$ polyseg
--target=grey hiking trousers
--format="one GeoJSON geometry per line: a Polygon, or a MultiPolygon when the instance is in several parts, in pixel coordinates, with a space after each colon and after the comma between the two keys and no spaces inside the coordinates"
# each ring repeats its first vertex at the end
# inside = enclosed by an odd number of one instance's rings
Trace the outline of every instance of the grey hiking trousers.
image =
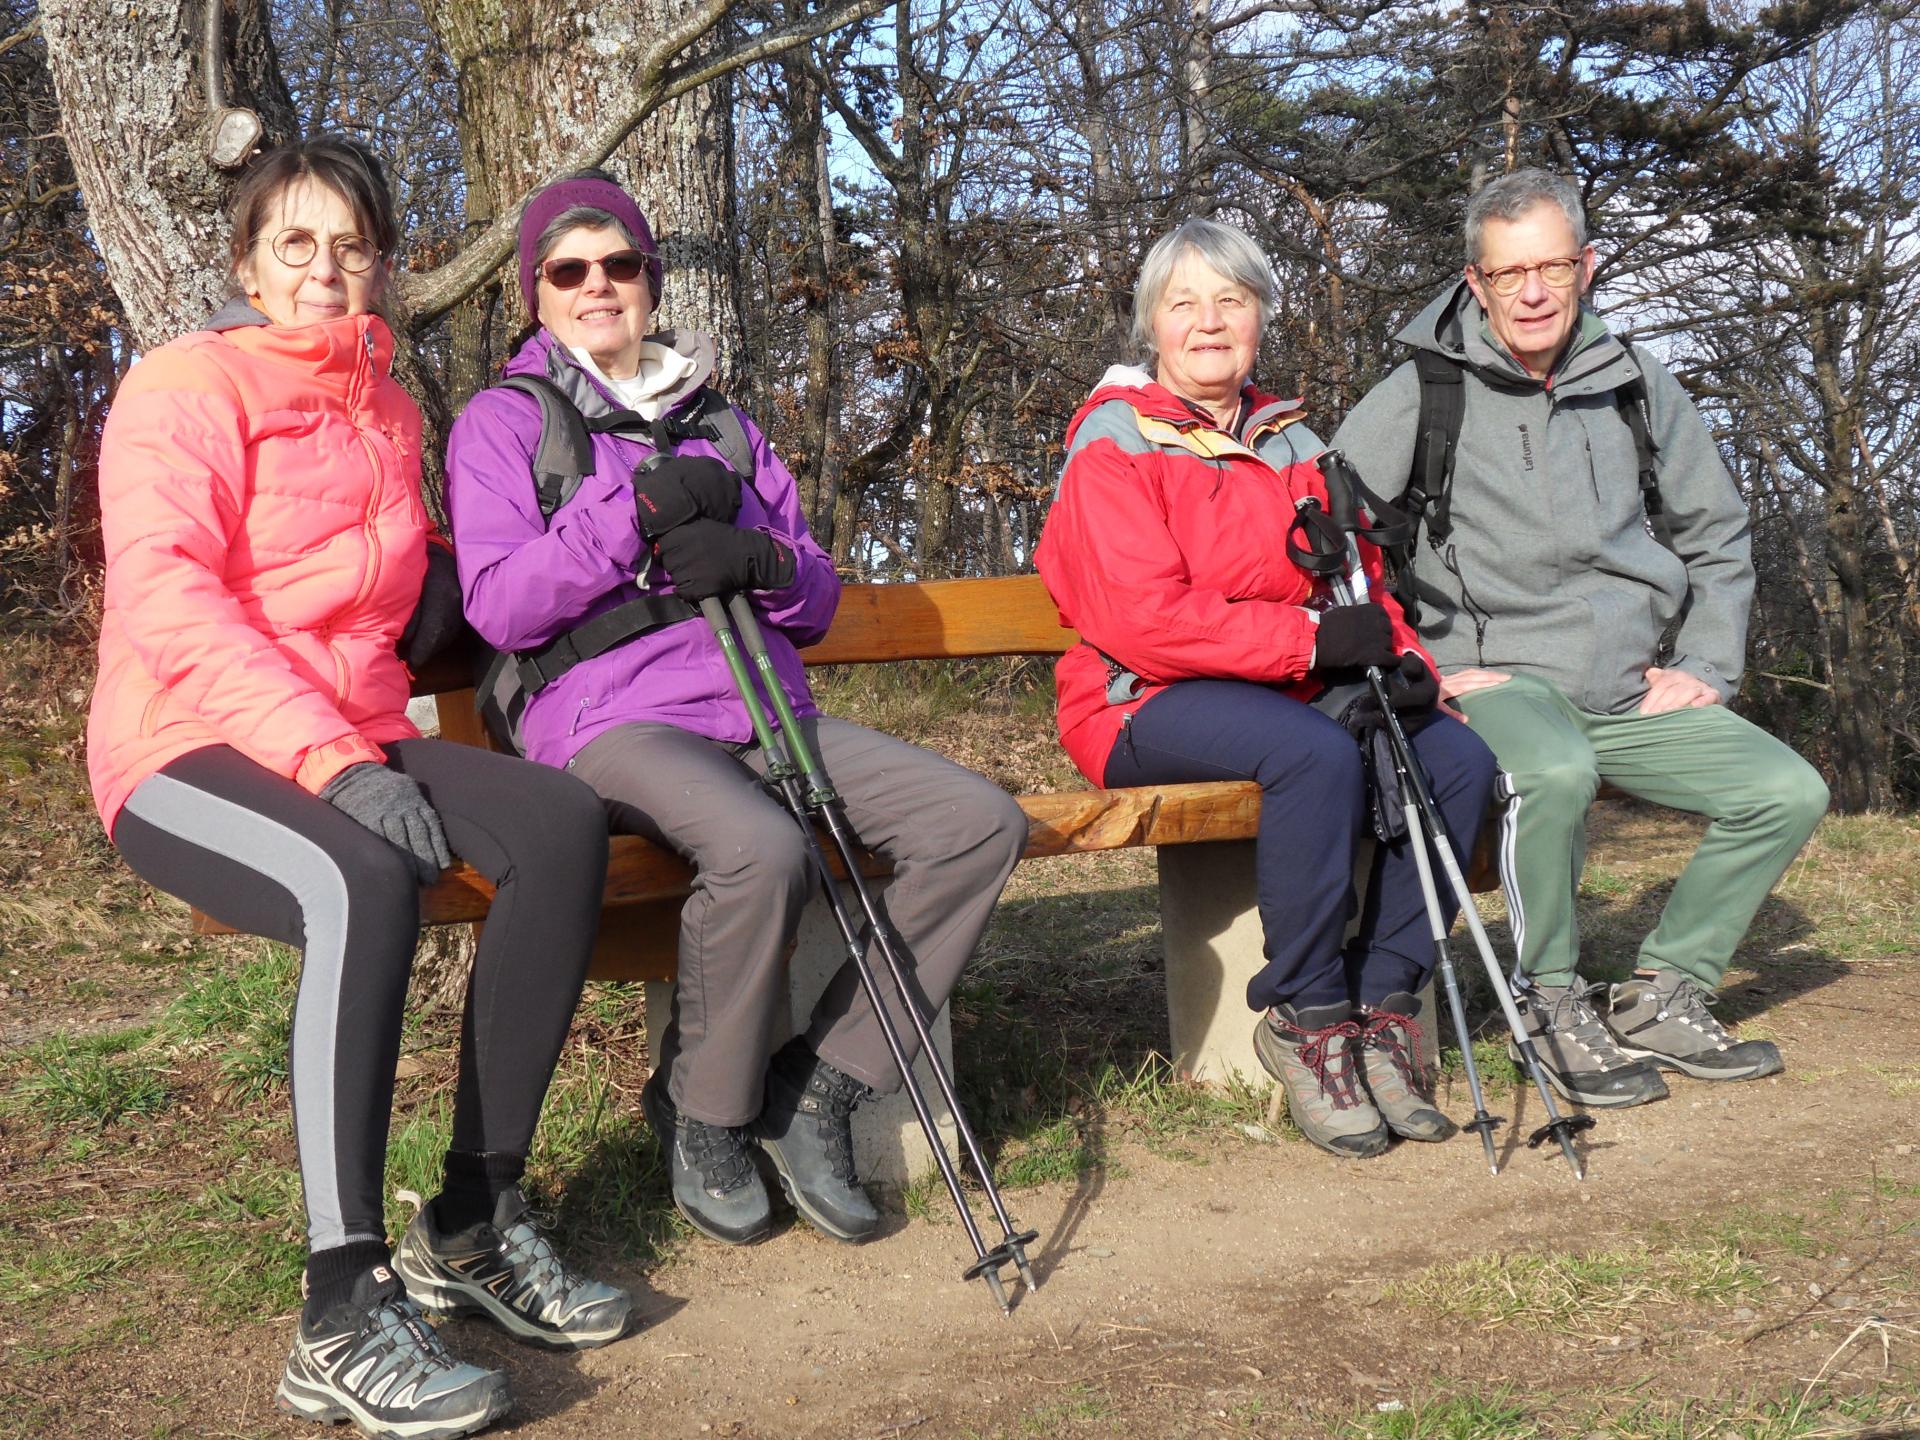
{"type": "MultiPolygon", "coordinates": [[[[715,1125],[741,1126],[759,1115],[770,1048],[790,1000],[786,961],[803,907],[819,885],[796,823],[763,784],[764,756],[756,747],[722,744],[664,723],[633,723],[610,730],[583,749],[568,767],[607,800],[615,830],[638,834],[687,858],[696,871],[693,893],[682,910],[673,1008],[655,1064],[667,1073],[670,1097],[680,1112],[715,1125]]],[[[892,861],[895,874],[882,903],[917,979],[922,1013],[930,1018],[945,1003],[1027,841],[1025,812],[990,780],[926,750],[848,722],[822,717],[802,721],[863,845],[892,861]]],[[[804,1032],[807,1043],[834,1067],[885,1094],[901,1082],[851,960],[831,978],[804,1032]]],[[[869,951],[910,1055],[918,1048],[876,950],[869,951]]]]}

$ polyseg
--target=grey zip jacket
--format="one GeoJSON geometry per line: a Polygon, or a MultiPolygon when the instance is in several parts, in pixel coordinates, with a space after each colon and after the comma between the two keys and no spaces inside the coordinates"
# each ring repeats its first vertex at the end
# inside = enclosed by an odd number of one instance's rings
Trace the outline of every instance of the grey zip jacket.
{"type": "MultiPolygon", "coordinates": [[[[1647,691],[1646,668],[1660,662],[1663,635],[1677,622],[1668,666],[1693,674],[1730,700],[1740,681],[1754,583],[1747,510],[1694,406],[1674,376],[1646,351],[1623,344],[1589,309],[1550,381],[1536,380],[1490,336],[1481,306],[1463,279],[1399,333],[1399,340],[1464,362],[1464,416],[1452,486],[1452,534],[1437,554],[1423,526],[1416,563],[1422,638],[1444,671],[1473,666],[1531,674],[1555,684],[1579,708],[1608,715],[1632,711],[1647,691]],[[1673,551],[1654,539],[1641,500],[1635,444],[1612,393],[1637,367],[1646,382],[1662,503],[1673,533],[1673,551]]],[[[1397,498],[1409,481],[1418,428],[1420,379],[1409,360],[1370,391],[1348,415],[1332,441],[1380,496],[1397,498]]]]}

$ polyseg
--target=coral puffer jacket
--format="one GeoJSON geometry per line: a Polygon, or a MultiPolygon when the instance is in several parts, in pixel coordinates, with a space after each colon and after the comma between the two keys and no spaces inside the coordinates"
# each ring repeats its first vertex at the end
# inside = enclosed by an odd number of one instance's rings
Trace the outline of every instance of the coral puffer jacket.
{"type": "MultiPolygon", "coordinates": [[[[1065,623],[1084,637],[1056,663],[1058,722],[1062,743],[1083,775],[1101,785],[1112,748],[1132,713],[1173,681],[1224,677],[1269,684],[1309,701],[1323,688],[1311,672],[1317,621],[1305,606],[1316,599],[1314,578],[1289,560],[1285,543],[1300,499],[1328,497],[1315,459],[1324,448],[1302,423],[1299,402],[1279,401],[1247,388],[1238,435],[1226,433],[1140,370],[1115,366],[1070,423],[1065,471],[1034,559],[1065,623]],[[1103,652],[1147,683],[1123,703],[1109,700],[1110,671],[1103,652]]],[[[1380,552],[1359,542],[1373,595],[1388,611],[1397,649],[1426,654],[1382,582],[1380,552]]]]}
{"type": "Polygon", "coordinates": [[[98,674],[88,728],[88,762],[95,802],[110,833],[125,799],[139,783],[184,753],[221,743],[315,793],[350,764],[382,758],[377,745],[418,734],[405,715],[410,678],[395,648],[422,591],[429,523],[419,496],[421,421],[417,407],[390,375],[394,339],[380,318],[363,314],[303,327],[278,327],[237,301],[201,330],[152,351],[130,370],[114,402],[104,433],[100,478],[106,569],[98,674]]]}

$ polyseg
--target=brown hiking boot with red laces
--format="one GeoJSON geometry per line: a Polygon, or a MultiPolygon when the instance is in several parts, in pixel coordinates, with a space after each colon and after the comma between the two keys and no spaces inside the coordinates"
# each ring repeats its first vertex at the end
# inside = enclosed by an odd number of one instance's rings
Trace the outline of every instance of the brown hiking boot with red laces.
{"type": "Polygon", "coordinates": [[[1431,1085],[1420,1060],[1420,1001],[1413,995],[1400,991],[1363,1010],[1359,1041],[1362,1070],[1367,1090],[1390,1130],[1406,1139],[1431,1142],[1443,1141],[1455,1134],[1458,1127],[1433,1104],[1431,1085]]]}
{"type": "Polygon", "coordinates": [[[1389,1145],[1389,1131],[1362,1084],[1355,1046],[1362,1032],[1347,1004],[1299,1009],[1285,1003],[1270,1009],[1257,1025],[1253,1043],[1261,1063],[1282,1086],[1292,1118],[1305,1137],[1320,1148],[1343,1158],[1370,1158],[1383,1152],[1389,1145]]]}

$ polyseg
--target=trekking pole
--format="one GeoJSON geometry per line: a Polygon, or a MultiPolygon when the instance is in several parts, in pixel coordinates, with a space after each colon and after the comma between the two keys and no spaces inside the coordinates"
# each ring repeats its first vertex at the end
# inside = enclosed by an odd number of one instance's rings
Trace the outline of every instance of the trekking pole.
{"type": "MultiPolygon", "coordinates": [[[[1527,1139],[1530,1149],[1555,1139],[1577,1180],[1585,1180],[1584,1169],[1573,1146],[1572,1136],[1595,1125],[1594,1118],[1585,1114],[1562,1115],[1550,1091],[1532,1037],[1528,1035],[1468,889],[1450,837],[1388,695],[1384,677],[1378,666],[1367,666],[1365,675],[1381,714],[1396,768],[1415,802],[1426,838],[1459,904],[1525,1068],[1542,1101],[1548,1120],[1527,1139]]],[[[1344,552],[1341,567],[1329,574],[1334,596],[1340,604],[1367,603],[1366,577],[1352,538],[1354,502],[1344,457],[1332,450],[1321,457],[1320,467],[1329,484],[1330,516],[1340,532],[1344,552]]],[[[1462,1052],[1470,1054],[1471,1038],[1461,1030],[1462,1052]]],[[[1301,509],[1319,509],[1317,498],[1301,501],[1301,509]]]]}
{"type": "Polygon", "coordinates": [[[911,989],[906,969],[895,952],[890,932],[861,873],[858,846],[837,793],[807,745],[746,596],[734,594],[725,609],[715,597],[700,601],[700,608],[718,642],[767,763],[768,776],[800,828],[830,908],[908,1096],[977,1258],[963,1272],[963,1280],[982,1278],[1003,1315],[1012,1311],[1000,1270],[1012,1263],[1030,1293],[1039,1288],[1024,1247],[1038,1238],[1038,1231],[1016,1233],[911,989]],[[1003,1231],[1001,1242],[989,1249],[966,1202],[959,1175],[940,1134],[855,923],[829,867],[812,822],[817,818],[826,825],[928,1064],[1003,1231]],[[773,730],[740,650],[743,640],[779,717],[780,732],[773,730]]]}
{"type": "MultiPolygon", "coordinates": [[[[1474,1119],[1461,1128],[1480,1135],[1491,1175],[1498,1176],[1499,1168],[1492,1132],[1501,1122],[1487,1110],[1471,1039],[1428,852],[1424,826],[1409,834],[1436,956],[1436,969],[1447,997],[1453,1025],[1461,1044],[1462,1060],[1474,1108],[1474,1119]]],[[[1417,813],[1410,774],[1401,752],[1391,747],[1398,779],[1404,812],[1417,813]]]]}

